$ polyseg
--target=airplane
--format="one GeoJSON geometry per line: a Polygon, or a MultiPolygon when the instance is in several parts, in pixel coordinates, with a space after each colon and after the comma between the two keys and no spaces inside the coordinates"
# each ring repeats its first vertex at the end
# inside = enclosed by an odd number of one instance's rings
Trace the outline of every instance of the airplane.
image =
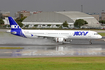
{"type": "Polygon", "coordinates": [[[96,32],[94,31],[88,31],[80,30],[82,31],[78,30],[25,30],[21,28],[20,27],[15,21],[12,17],[8,17],[11,29],[12,30],[6,31],[9,32],[14,35],[26,38],[37,38],[41,37],[46,38],[50,38],[54,40],[54,41],[58,43],[63,43],[61,44],[66,43],[68,43],[69,40],[69,44],[73,39],[88,39],[90,44],[92,44],[91,40],[96,39],[100,39],[103,37],[96,32]]]}

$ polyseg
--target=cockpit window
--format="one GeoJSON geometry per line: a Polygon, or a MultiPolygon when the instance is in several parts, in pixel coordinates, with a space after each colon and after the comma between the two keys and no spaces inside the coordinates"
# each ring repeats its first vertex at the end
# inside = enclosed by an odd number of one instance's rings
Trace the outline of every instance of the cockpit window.
{"type": "Polygon", "coordinates": [[[94,35],[100,35],[98,33],[94,33],[94,35]]]}

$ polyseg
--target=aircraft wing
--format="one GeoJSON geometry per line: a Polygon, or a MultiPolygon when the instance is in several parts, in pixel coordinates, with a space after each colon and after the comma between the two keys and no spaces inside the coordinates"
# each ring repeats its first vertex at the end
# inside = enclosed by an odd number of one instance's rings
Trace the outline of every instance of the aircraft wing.
{"type": "Polygon", "coordinates": [[[68,38],[68,36],[60,35],[44,35],[40,34],[42,35],[39,34],[34,36],[44,37],[48,37],[57,38],[55,37],[60,38],[68,38]]]}

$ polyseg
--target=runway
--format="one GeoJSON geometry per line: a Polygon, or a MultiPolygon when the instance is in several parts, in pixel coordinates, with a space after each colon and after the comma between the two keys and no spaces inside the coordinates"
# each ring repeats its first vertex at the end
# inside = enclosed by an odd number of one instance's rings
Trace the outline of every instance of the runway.
{"type": "MultiPolygon", "coordinates": [[[[93,45],[92,43],[92,45],[89,44],[89,40],[74,40],[69,44],[59,44],[54,42],[54,41],[47,39],[28,39],[15,36],[12,35],[8,33],[5,33],[3,30],[3,33],[1,29],[0,34],[0,47],[22,47],[25,49],[8,49],[10,50],[3,49],[5,50],[1,49],[0,50],[0,58],[10,58],[25,57],[63,57],[70,56],[68,57],[77,56],[105,56],[105,41],[101,40],[92,40],[93,45]]],[[[101,38],[104,39],[105,39],[105,37],[101,38]]]]}
{"type": "MultiPolygon", "coordinates": [[[[16,49],[12,50],[14,49],[6,50],[1,49],[0,51],[0,55],[1,59],[3,57],[63,57],[70,56],[68,57],[77,56],[105,56],[105,47],[102,45],[60,45],[56,46],[13,46],[16,47],[24,47],[24,49],[16,49]]],[[[5,45],[4,47],[6,47],[5,45]]]]}

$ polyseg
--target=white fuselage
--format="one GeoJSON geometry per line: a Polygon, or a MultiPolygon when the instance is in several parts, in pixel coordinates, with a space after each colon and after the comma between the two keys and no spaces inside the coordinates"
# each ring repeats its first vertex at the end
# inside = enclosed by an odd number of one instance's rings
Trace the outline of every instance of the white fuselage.
{"type": "Polygon", "coordinates": [[[33,38],[44,37],[48,37],[59,38],[63,38],[68,39],[66,38],[73,39],[98,39],[102,38],[102,36],[98,34],[96,33],[98,32],[92,31],[86,31],[72,30],[22,30],[23,34],[28,38],[33,38]]]}

